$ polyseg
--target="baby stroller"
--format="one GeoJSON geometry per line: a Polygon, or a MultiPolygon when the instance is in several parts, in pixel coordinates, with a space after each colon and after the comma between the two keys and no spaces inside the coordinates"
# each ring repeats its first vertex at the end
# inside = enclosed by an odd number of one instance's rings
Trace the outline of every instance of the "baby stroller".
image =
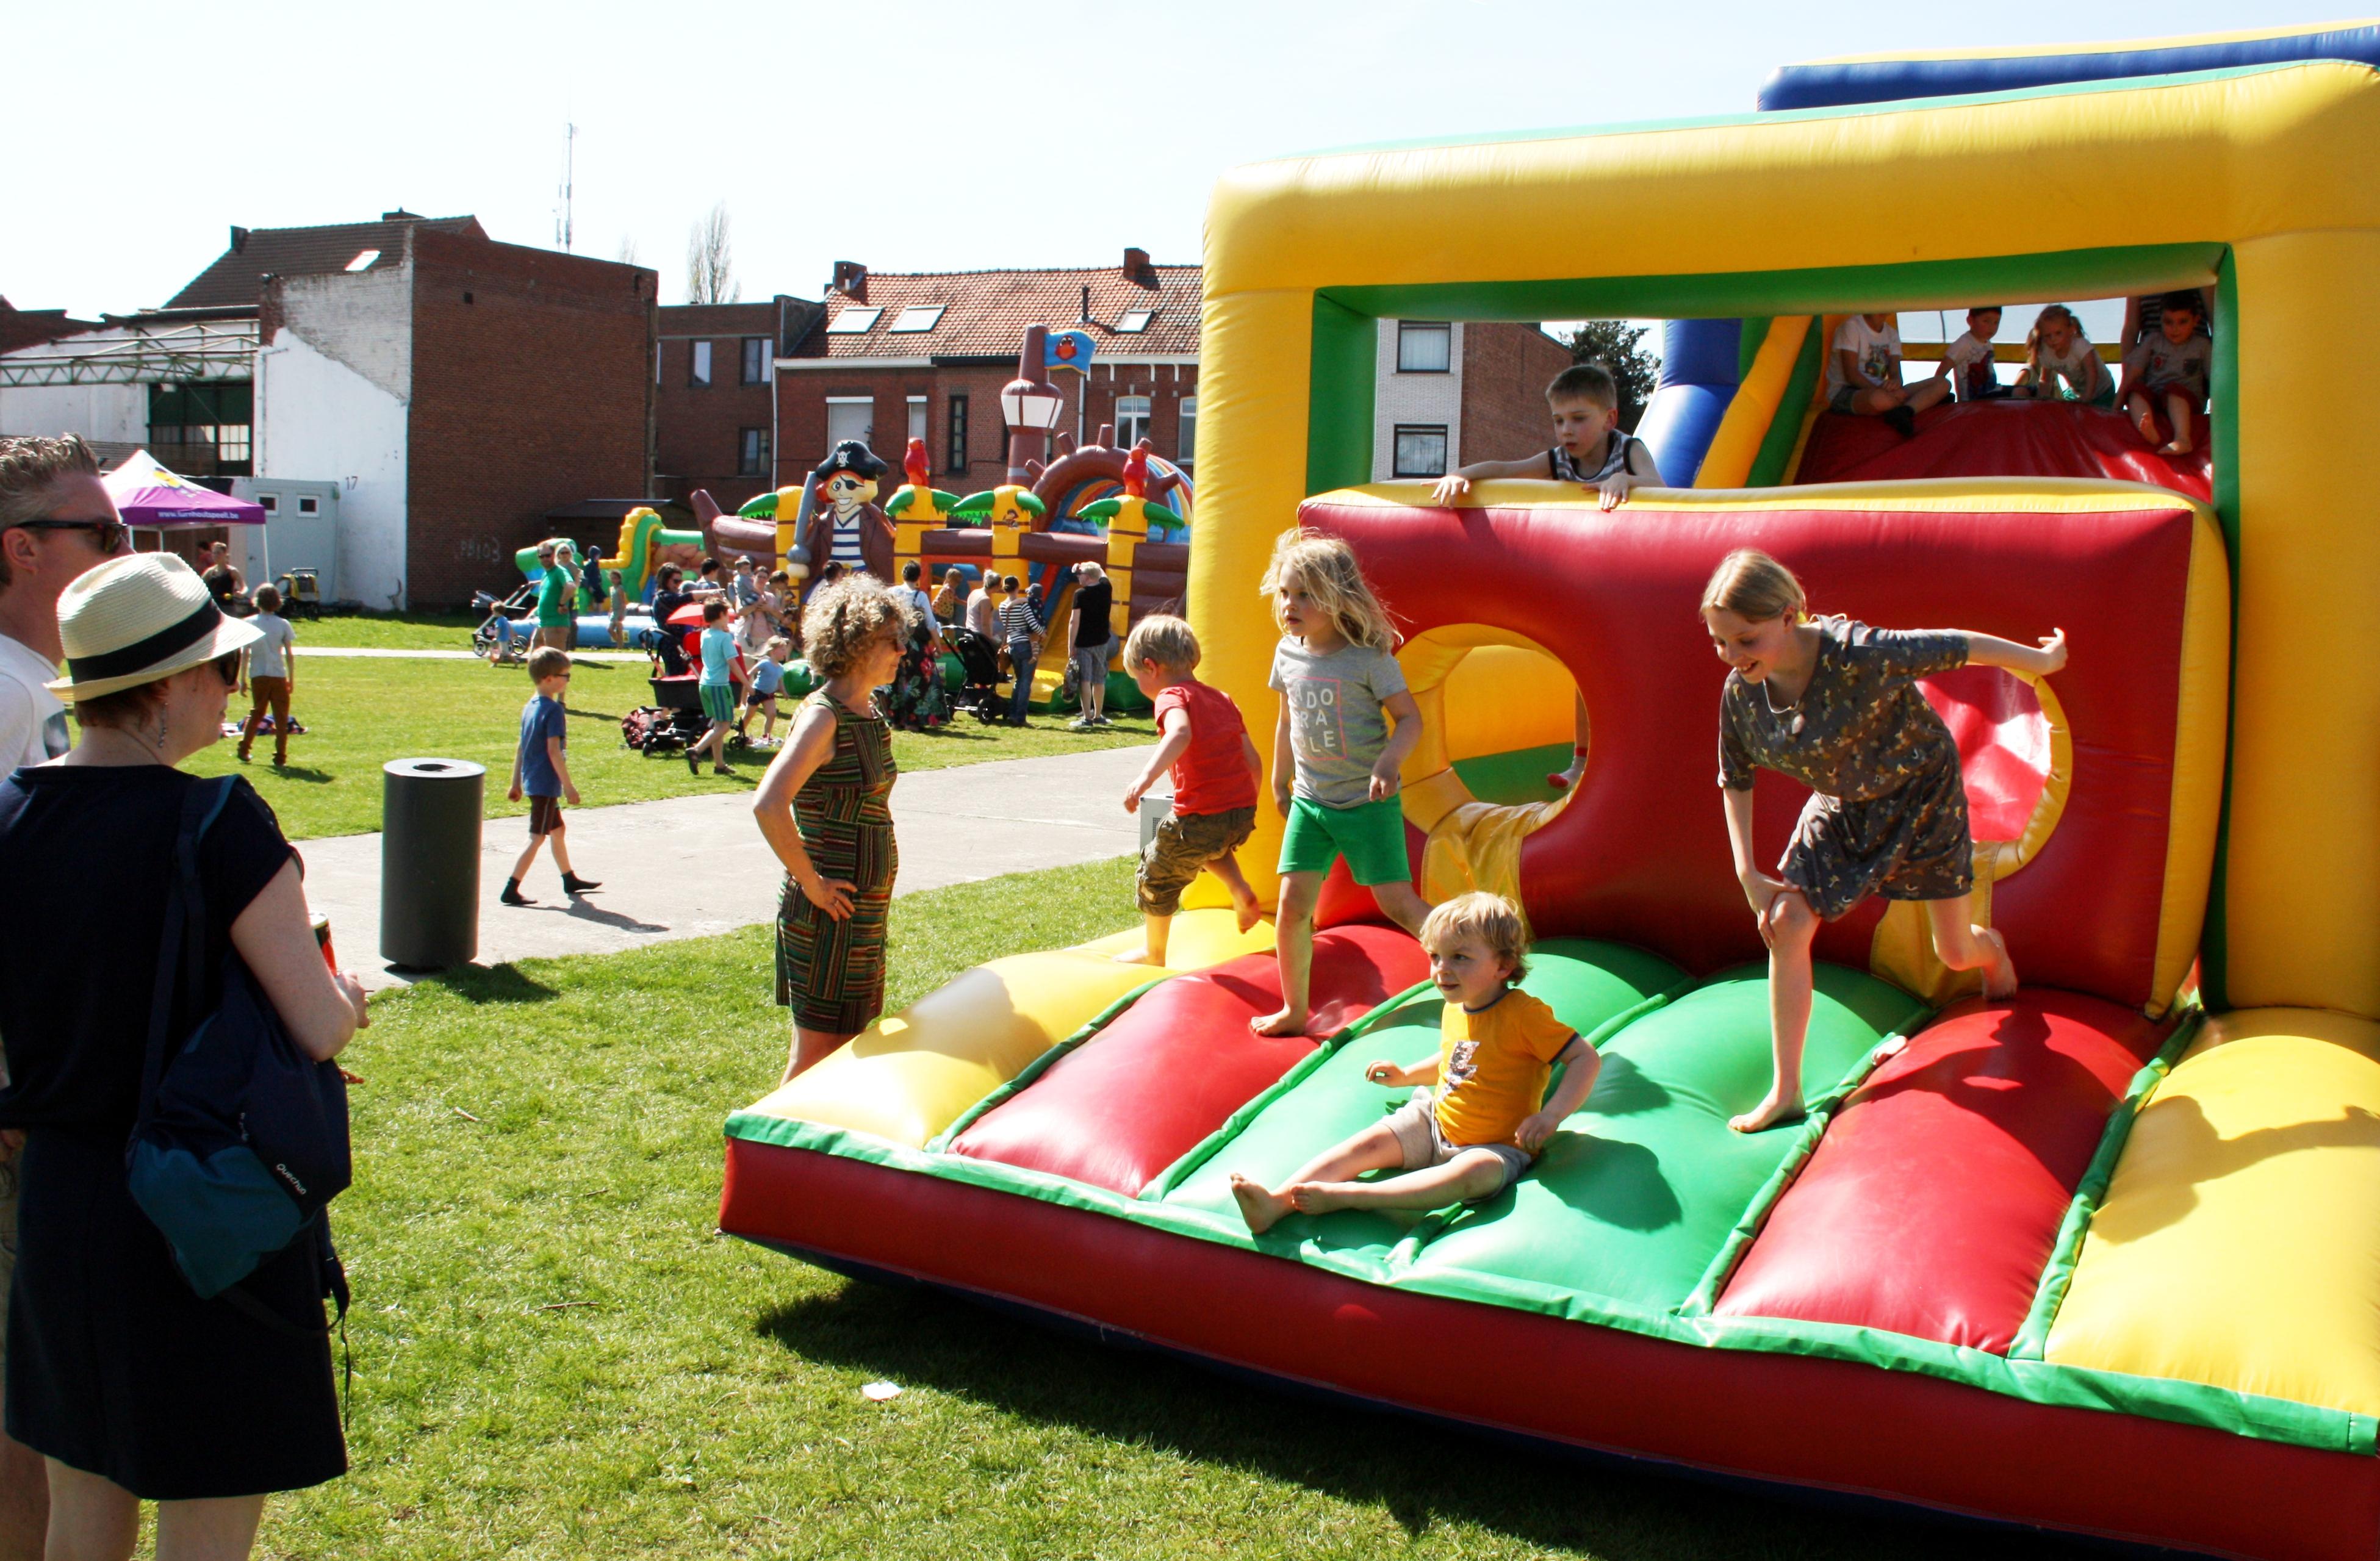
{"type": "Polygon", "coordinates": [[[970,711],[981,721],[993,724],[1005,719],[1005,705],[995,690],[1001,677],[998,651],[990,638],[963,626],[950,628],[946,635],[952,650],[961,665],[964,682],[960,689],[952,697],[953,712],[970,711]]]}

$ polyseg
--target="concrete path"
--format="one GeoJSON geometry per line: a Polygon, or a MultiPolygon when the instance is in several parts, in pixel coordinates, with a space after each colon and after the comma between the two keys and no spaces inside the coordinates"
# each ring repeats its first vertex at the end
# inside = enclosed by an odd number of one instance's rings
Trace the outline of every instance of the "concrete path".
{"type": "MultiPolygon", "coordinates": [[[[489,966],[526,957],[616,951],[668,939],[714,934],[774,918],[783,873],[751,819],[751,787],[722,783],[716,793],[570,812],[568,835],[575,869],[604,886],[578,902],[564,897],[550,860],[541,854],[524,890],[540,903],[529,908],[502,907],[496,898],[527,835],[522,818],[489,819],[482,829],[478,964],[489,966]]],[[[898,893],[1128,853],[1139,848],[1138,822],[1121,809],[1121,795],[1147,760],[1148,744],[913,772],[901,777],[892,795],[901,854],[898,893]]],[[[329,917],[342,965],[370,989],[404,984],[407,975],[388,969],[379,953],[382,836],[374,834],[302,841],[309,903],[329,917]]],[[[1118,925],[1129,919],[1129,903],[1118,905],[1118,925]]]]}

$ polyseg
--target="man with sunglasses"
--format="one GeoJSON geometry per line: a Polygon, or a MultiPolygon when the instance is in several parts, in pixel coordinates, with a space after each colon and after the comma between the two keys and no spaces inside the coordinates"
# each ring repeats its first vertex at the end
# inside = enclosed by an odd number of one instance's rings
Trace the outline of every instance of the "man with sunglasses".
{"type": "MultiPolygon", "coordinates": [[[[99,478],[96,459],[82,440],[71,433],[59,438],[0,437],[0,773],[59,756],[71,745],[64,705],[44,686],[56,677],[62,650],[55,606],[67,583],[127,546],[127,532],[99,478]]],[[[46,1474],[42,1458],[0,1433],[0,1561],[42,1556],[47,1520],[46,1474]]],[[[17,1154],[22,1135],[0,1132],[0,1339],[5,1337],[6,1291],[16,1258],[17,1154]]]]}

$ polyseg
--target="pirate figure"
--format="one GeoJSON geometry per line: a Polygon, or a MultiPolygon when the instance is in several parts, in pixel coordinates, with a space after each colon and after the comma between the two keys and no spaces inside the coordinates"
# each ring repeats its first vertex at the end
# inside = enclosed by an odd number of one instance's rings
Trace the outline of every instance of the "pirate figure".
{"type": "Polygon", "coordinates": [[[858,441],[844,441],[811,474],[816,503],[803,540],[814,577],[829,561],[842,564],[845,573],[865,569],[883,582],[892,580],[892,527],[874,501],[889,466],[858,441]]]}

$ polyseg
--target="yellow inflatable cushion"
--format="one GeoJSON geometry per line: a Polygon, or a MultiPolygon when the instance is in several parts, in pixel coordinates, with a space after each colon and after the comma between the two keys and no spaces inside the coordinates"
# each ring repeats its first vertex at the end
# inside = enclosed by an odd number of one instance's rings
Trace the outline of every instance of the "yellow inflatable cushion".
{"type": "Polygon", "coordinates": [[[969,970],[898,1013],[881,1019],[807,1072],[754,1104],[750,1110],[865,1132],[919,1148],[966,1109],[1128,992],[1152,979],[1201,968],[1272,946],[1269,922],[1240,934],[1232,912],[1184,911],[1173,920],[1166,971],[1116,962],[1111,956],[1139,944],[1137,929],[1067,950],[1009,956],[969,970]]]}
{"type": "Polygon", "coordinates": [[[2136,1119],[2104,1202],[2080,1251],[2071,1284],[2047,1340],[2046,1359],[2057,1363],[2186,1381],[2365,1414],[2380,1413],[2380,1024],[2322,1010],[2269,1009],[2236,1011],[2211,1022],[2136,1119]]]}

